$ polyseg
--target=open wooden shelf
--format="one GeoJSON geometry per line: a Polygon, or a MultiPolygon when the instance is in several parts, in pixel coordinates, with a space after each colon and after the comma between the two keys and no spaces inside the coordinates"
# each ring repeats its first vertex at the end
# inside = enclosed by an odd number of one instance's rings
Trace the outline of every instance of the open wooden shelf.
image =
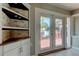
{"type": "Polygon", "coordinates": [[[2,10],[8,17],[12,19],[25,20],[29,21],[29,19],[25,16],[21,15],[21,14],[14,11],[8,8],[4,7],[3,6],[2,10]]]}
{"type": "Polygon", "coordinates": [[[24,40],[30,38],[30,36],[27,36],[27,37],[15,38],[11,38],[5,41],[1,44],[0,45],[4,45],[15,42],[22,40],[24,40]]]}
{"type": "Polygon", "coordinates": [[[1,7],[2,11],[1,13],[3,14],[1,15],[3,18],[1,20],[4,20],[2,21],[2,24],[1,24],[2,26],[1,26],[1,33],[3,34],[1,36],[2,36],[2,38],[0,43],[0,45],[5,45],[5,44],[9,44],[10,43],[16,42],[21,40],[29,39],[30,38],[30,34],[29,34],[30,32],[29,31],[30,31],[30,27],[29,27],[29,9],[26,6],[24,6],[24,4],[21,3],[8,3],[8,5],[7,4],[4,5],[4,6],[1,7]],[[9,7],[5,7],[9,5],[9,7]],[[6,6],[5,5],[6,5],[6,6]],[[21,11],[21,12],[20,12],[21,11]]]}
{"type": "Polygon", "coordinates": [[[25,10],[30,10],[26,7],[21,3],[8,3],[10,7],[12,7],[25,10]]]}
{"type": "Polygon", "coordinates": [[[27,28],[15,27],[3,26],[2,25],[2,30],[23,30],[27,31],[25,30],[29,31],[29,28],[27,28]]]}

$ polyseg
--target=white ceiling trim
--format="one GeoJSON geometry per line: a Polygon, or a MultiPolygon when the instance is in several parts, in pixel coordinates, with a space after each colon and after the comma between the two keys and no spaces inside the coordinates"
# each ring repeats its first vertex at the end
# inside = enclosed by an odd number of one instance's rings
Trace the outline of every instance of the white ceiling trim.
{"type": "Polygon", "coordinates": [[[35,13],[39,12],[37,13],[43,13],[53,15],[62,16],[66,16],[67,17],[71,15],[66,15],[61,13],[50,11],[45,9],[39,8],[36,7],[35,10],[36,12],[35,13]]]}
{"type": "Polygon", "coordinates": [[[71,11],[79,8],[79,3],[48,3],[50,4],[57,7],[67,10],[71,11]]]}

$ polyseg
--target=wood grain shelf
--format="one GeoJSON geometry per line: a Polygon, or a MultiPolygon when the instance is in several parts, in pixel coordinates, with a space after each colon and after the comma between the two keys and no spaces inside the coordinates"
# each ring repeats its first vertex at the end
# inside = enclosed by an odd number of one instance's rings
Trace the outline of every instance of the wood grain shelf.
{"type": "Polygon", "coordinates": [[[2,25],[2,30],[23,30],[27,31],[25,30],[29,31],[29,28],[27,28],[15,27],[3,26],[2,25]]]}
{"type": "Polygon", "coordinates": [[[14,11],[8,8],[4,7],[3,6],[2,10],[8,17],[12,19],[25,20],[30,21],[28,20],[30,19],[25,16],[21,15],[21,14],[14,11]]]}
{"type": "Polygon", "coordinates": [[[27,37],[15,38],[11,38],[5,41],[1,44],[0,45],[0,46],[3,45],[9,44],[15,42],[22,40],[24,40],[32,37],[28,36],[27,37]]]}

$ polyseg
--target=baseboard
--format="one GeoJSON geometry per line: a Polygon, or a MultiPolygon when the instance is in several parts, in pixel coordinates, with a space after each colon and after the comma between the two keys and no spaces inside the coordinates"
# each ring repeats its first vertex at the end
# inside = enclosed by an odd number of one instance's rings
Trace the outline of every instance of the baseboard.
{"type": "Polygon", "coordinates": [[[34,55],[30,55],[33,56],[39,56],[35,54],[32,54],[34,55]]]}
{"type": "Polygon", "coordinates": [[[66,48],[60,48],[62,49],[58,49],[46,52],[38,54],[38,56],[42,56],[47,55],[51,53],[54,53],[59,51],[66,50],[66,48]]]}

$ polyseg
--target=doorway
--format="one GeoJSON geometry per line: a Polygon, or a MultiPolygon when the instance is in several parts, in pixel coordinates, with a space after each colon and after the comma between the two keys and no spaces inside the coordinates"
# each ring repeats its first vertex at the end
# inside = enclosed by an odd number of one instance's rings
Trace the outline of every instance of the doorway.
{"type": "Polygon", "coordinates": [[[64,21],[64,17],[55,16],[48,13],[36,13],[35,16],[35,53],[36,55],[46,52],[53,50],[65,48],[65,32],[64,27],[65,29],[64,25],[65,25],[64,21]]]}

